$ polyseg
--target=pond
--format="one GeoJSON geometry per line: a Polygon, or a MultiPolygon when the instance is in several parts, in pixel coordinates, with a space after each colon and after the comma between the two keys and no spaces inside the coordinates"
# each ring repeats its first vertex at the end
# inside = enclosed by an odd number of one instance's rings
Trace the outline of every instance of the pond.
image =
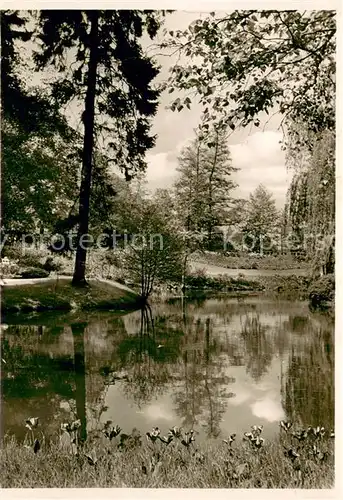
{"type": "Polygon", "coordinates": [[[134,427],[144,433],[156,425],[164,432],[175,425],[194,429],[199,432],[198,438],[224,438],[230,433],[242,434],[254,424],[263,425],[266,439],[278,432],[279,420],[287,419],[304,426],[321,424],[328,428],[334,428],[334,322],[329,316],[310,312],[306,301],[287,301],[271,299],[264,296],[237,298],[226,296],[195,301],[176,299],[167,303],[152,304],[151,308],[126,314],[100,313],[81,320],[51,313],[29,317],[6,318],[7,323],[1,328],[2,358],[2,433],[15,434],[20,440],[26,436],[25,421],[28,417],[40,417],[40,428],[47,438],[58,433],[61,423],[77,417],[81,419],[84,433],[94,430],[109,419],[129,433],[134,427]]]}

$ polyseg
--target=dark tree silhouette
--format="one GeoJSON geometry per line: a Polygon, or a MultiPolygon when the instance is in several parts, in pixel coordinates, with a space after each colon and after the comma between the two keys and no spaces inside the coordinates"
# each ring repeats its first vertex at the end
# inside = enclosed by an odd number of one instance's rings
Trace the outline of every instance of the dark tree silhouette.
{"type": "Polygon", "coordinates": [[[150,86],[158,71],[152,60],[144,55],[138,41],[146,31],[152,39],[156,34],[161,22],[161,12],[157,11],[110,10],[104,11],[43,11],[39,13],[39,39],[42,43],[41,50],[34,55],[38,68],[48,67],[52,63],[64,76],[52,85],[52,94],[60,104],[65,104],[75,98],[83,101],[84,109],[82,116],[84,127],[84,143],[82,153],[82,169],[79,199],[79,223],[73,285],[86,286],[85,273],[87,249],[82,237],[88,233],[90,202],[95,141],[100,140],[100,134],[106,134],[105,142],[111,153],[111,159],[124,172],[127,180],[146,167],[144,156],[146,151],[154,145],[154,137],[149,135],[150,123],[149,118],[156,114],[159,92],[150,86]],[[68,61],[67,56],[74,60],[68,61]]]}

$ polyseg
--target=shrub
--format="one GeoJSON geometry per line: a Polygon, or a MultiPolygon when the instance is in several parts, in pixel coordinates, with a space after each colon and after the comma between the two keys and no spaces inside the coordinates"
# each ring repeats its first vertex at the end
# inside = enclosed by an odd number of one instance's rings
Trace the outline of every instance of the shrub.
{"type": "Polygon", "coordinates": [[[28,267],[30,268],[26,268],[20,272],[20,277],[25,279],[30,278],[44,278],[48,277],[50,273],[44,269],[35,267],[28,267]]]}
{"type": "Polygon", "coordinates": [[[0,260],[0,276],[4,276],[7,277],[15,275],[18,272],[19,268],[17,261],[11,260],[10,260],[6,257],[0,260]]]}
{"type": "Polygon", "coordinates": [[[329,274],[324,276],[313,282],[309,290],[309,298],[311,303],[314,307],[318,307],[325,306],[327,302],[330,302],[334,300],[335,288],[335,278],[334,274],[329,274]]]}

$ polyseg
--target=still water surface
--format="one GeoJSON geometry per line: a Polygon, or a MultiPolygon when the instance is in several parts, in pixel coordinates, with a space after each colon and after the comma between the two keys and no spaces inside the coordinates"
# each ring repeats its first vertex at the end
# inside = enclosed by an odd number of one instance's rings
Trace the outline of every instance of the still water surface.
{"type": "Polygon", "coordinates": [[[230,298],[226,297],[186,303],[176,299],[173,303],[151,305],[151,311],[138,311],[123,315],[103,313],[80,319],[48,315],[34,317],[13,325],[9,318],[1,330],[2,356],[2,434],[11,433],[22,439],[26,433],[24,420],[30,416],[40,417],[42,430],[47,437],[58,433],[61,423],[78,416],[88,432],[110,419],[127,433],[135,427],[143,433],[158,425],[165,433],[174,424],[199,431],[199,439],[222,437],[234,432],[241,434],[255,424],[263,424],[265,437],[270,437],[277,431],[279,419],[290,419],[303,426],[320,424],[332,429],[334,425],[334,323],[328,316],[310,312],[306,302],[273,300],[263,297],[230,298]]]}

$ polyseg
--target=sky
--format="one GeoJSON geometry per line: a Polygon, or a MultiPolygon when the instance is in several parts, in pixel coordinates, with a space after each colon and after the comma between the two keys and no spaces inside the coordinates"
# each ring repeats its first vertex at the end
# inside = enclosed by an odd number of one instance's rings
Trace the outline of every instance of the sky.
{"type": "MultiPolygon", "coordinates": [[[[278,129],[281,116],[275,115],[270,121],[259,129],[249,127],[244,130],[237,130],[229,137],[229,144],[233,165],[240,170],[233,174],[233,179],[238,186],[233,194],[237,197],[246,198],[261,183],[272,192],[278,208],[282,208],[285,202],[287,190],[293,173],[287,171],[284,153],[281,149],[282,134],[278,129]]],[[[177,176],[177,158],[182,148],[194,138],[194,130],[200,121],[201,107],[195,103],[190,110],[186,108],[180,112],[176,112],[166,109],[175,93],[171,97],[166,90],[162,95],[158,112],[154,120],[153,131],[157,136],[156,146],[147,154],[147,179],[149,189],[153,191],[157,188],[170,188],[177,176]]],[[[166,17],[165,27],[169,30],[184,29],[194,20],[206,15],[206,13],[178,11],[166,17]]],[[[168,70],[175,59],[169,56],[156,56],[158,62],[161,66],[161,79],[167,78],[168,70]]]]}

